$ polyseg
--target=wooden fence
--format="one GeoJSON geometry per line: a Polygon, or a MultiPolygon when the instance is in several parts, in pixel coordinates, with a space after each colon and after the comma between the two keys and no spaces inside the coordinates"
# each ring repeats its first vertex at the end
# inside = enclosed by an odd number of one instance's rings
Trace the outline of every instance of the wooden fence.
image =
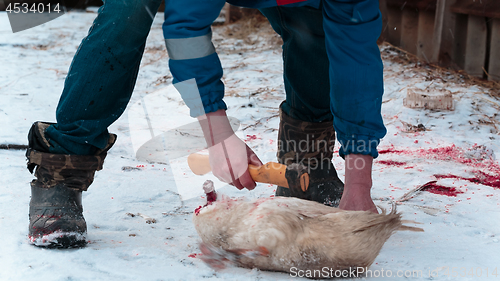
{"type": "Polygon", "coordinates": [[[384,18],[386,22],[382,37],[389,42],[406,50],[429,62],[452,67],[463,69],[470,75],[500,81],[500,0],[415,0],[411,1],[399,0],[381,0],[382,11],[386,10],[384,18]]]}
{"type": "MultiPolygon", "coordinates": [[[[414,54],[425,61],[459,69],[464,69],[469,75],[500,81],[500,0],[379,0],[384,19],[384,27],[381,38],[414,54]]],[[[102,0],[65,0],[67,5],[78,8],[90,5],[100,5],[102,0]]],[[[225,10],[227,19],[239,14],[236,9],[232,10],[227,6],[225,10]]],[[[163,11],[163,3],[159,11],[163,11]]],[[[1,5],[4,1],[0,1],[0,11],[1,5]]]]}

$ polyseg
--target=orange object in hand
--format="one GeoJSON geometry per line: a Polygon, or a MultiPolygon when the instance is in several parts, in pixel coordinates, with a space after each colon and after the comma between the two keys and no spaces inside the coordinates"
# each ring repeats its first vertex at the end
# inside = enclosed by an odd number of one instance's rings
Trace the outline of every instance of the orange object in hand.
{"type": "MultiPolygon", "coordinates": [[[[276,162],[269,162],[259,167],[250,164],[248,170],[253,180],[257,182],[273,184],[289,188],[289,180],[286,176],[287,166],[276,162]]],[[[198,154],[195,153],[188,156],[188,165],[195,175],[203,175],[211,171],[211,168],[208,155],[198,154]]],[[[305,192],[308,188],[309,184],[309,173],[303,173],[298,175],[301,189],[305,192]]]]}

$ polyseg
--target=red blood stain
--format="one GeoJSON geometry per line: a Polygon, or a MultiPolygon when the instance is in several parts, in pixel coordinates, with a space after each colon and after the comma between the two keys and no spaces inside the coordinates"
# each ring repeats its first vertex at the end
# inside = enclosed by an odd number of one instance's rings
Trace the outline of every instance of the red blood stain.
{"type": "Polygon", "coordinates": [[[397,150],[393,148],[395,147],[390,147],[392,148],[381,150],[379,150],[378,153],[381,154],[393,153],[398,154],[404,153],[406,151],[401,150],[397,150]]]}
{"type": "Polygon", "coordinates": [[[254,206],[252,208],[248,213],[250,214],[257,209],[259,205],[266,201],[271,200],[272,200],[272,197],[268,197],[270,198],[260,198],[258,199],[254,202],[253,203],[254,206]]]}
{"type": "Polygon", "coordinates": [[[500,175],[495,175],[497,176],[487,174],[481,171],[474,171],[475,176],[477,177],[470,177],[472,178],[458,176],[450,174],[446,175],[434,175],[435,177],[439,179],[444,178],[448,178],[466,180],[474,183],[478,183],[484,185],[496,188],[500,188],[500,175]]]}
{"type": "MultiPolygon", "coordinates": [[[[210,205],[217,200],[217,192],[216,194],[215,190],[210,191],[212,192],[206,193],[207,199],[207,203],[205,205],[197,207],[194,211],[195,215],[197,215],[199,214],[201,209],[206,206],[210,205]]],[[[202,198],[204,198],[203,195],[202,198]]]]}
{"type": "Polygon", "coordinates": [[[245,141],[248,141],[260,139],[261,138],[259,138],[255,135],[246,135],[247,139],[246,137],[245,141]]]}
{"type": "Polygon", "coordinates": [[[494,162],[491,158],[487,157],[486,159],[480,158],[475,158],[468,155],[468,151],[471,152],[481,147],[476,145],[472,146],[470,150],[467,151],[454,145],[449,146],[431,149],[421,149],[408,153],[421,157],[446,161],[453,161],[457,162],[471,166],[475,168],[487,169],[496,174],[500,174],[500,166],[494,162]]]}
{"type": "Polygon", "coordinates": [[[433,158],[439,160],[446,160],[444,161],[454,160],[461,163],[470,163],[471,159],[464,158],[463,156],[463,152],[458,149],[455,145],[450,145],[452,146],[427,149],[420,149],[415,152],[419,156],[424,156],[422,157],[428,156],[425,158],[433,158]]]}
{"type": "MultiPolygon", "coordinates": [[[[425,159],[432,159],[444,161],[454,161],[468,166],[474,169],[472,172],[475,176],[470,178],[451,175],[434,175],[438,178],[452,178],[461,179],[480,184],[496,188],[500,188],[500,166],[490,157],[486,155],[478,155],[481,157],[474,157],[474,152],[478,151],[480,152],[484,148],[478,145],[474,145],[469,149],[464,149],[451,144],[450,146],[426,149],[406,150],[397,149],[393,146],[379,151],[379,154],[385,154],[390,153],[407,155],[425,159]]],[[[388,165],[395,165],[399,162],[388,160],[386,164],[382,161],[377,162],[388,165]]]]}
{"type": "Polygon", "coordinates": [[[444,195],[452,197],[456,197],[458,193],[459,194],[464,192],[461,191],[456,189],[457,188],[439,185],[435,183],[429,183],[425,189],[424,190],[432,193],[440,195],[444,195]]]}
{"type": "Polygon", "coordinates": [[[193,258],[197,258],[198,254],[199,256],[200,254],[193,253],[193,254],[188,255],[188,257],[193,258]]]}
{"type": "Polygon", "coordinates": [[[389,160],[380,160],[376,162],[378,162],[378,163],[391,166],[402,166],[406,165],[406,162],[401,162],[389,160]]]}
{"type": "Polygon", "coordinates": [[[194,212],[195,212],[195,215],[198,215],[200,212],[201,208],[205,207],[204,206],[200,206],[196,208],[194,212]]]}
{"type": "Polygon", "coordinates": [[[215,191],[214,190],[212,191],[205,195],[207,195],[207,203],[211,203],[215,201],[216,201],[217,197],[217,195],[215,191]]]}

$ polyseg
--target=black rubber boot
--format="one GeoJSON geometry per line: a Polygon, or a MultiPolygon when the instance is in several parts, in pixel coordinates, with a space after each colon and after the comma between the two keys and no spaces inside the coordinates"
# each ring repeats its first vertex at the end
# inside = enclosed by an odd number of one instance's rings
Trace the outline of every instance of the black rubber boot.
{"type": "Polygon", "coordinates": [[[77,189],[67,188],[62,184],[56,185],[50,188],[43,188],[37,181],[33,181],[31,185],[31,196],[29,216],[30,217],[29,234],[29,238],[31,243],[37,246],[55,247],[59,248],[82,247],[86,245],[86,222],[83,216],[82,197],[82,191],[77,189]]]}
{"type": "Polygon", "coordinates": [[[69,155],[49,153],[50,145],[44,135],[45,129],[51,124],[39,122],[35,122],[32,127],[28,136],[29,146],[27,153],[28,163],[28,168],[37,178],[31,182],[31,196],[29,216],[30,221],[29,228],[29,240],[31,244],[42,247],[57,248],[67,248],[82,247],[86,245],[86,233],[87,229],[85,220],[83,216],[82,197],[82,191],[86,191],[93,181],[95,172],[101,169],[108,150],[116,140],[116,135],[111,135],[107,146],[104,150],[100,150],[96,155],[69,155]]]}
{"type": "Polygon", "coordinates": [[[335,140],[335,132],[333,126],[333,122],[327,122],[315,123],[298,120],[291,117],[282,111],[280,106],[280,123],[278,137],[278,148],[277,157],[279,162],[283,164],[289,165],[293,163],[298,163],[304,165],[309,173],[310,179],[309,189],[305,193],[299,188],[287,188],[278,186],[276,190],[276,196],[295,197],[318,202],[330,206],[337,207],[340,201],[343,192],[344,186],[343,182],[339,179],[336,171],[332,163],[335,140]]]}

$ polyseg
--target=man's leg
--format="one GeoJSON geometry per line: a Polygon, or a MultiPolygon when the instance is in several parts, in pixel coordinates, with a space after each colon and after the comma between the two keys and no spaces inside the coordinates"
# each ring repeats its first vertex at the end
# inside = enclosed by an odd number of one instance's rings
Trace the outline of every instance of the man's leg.
{"type": "Polygon", "coordinates": [[[51,145],[50,152],[68,154],[89,155],[106,146],[109,134],[106,129],[122,115],[129,101],[134,88],[147,37],[161,0],[137,0],[131,1],[105,0],[86,38],[84,38],[74,58],[65,82],[65,86],[56,111],[57,124],[49,127],[45,133],[51,145]]]}
{"type": "Polygon", "coordinates": [[[281,163],[289,164],[295,162],[300,162],[309,167],[311,178],[311,189],[304,193],[300,190],[290,190],[278,186],[276,196],[292,196],[320,202],[332,206],[338,205],[343,189],[343,183],[339,180],[331,161],[333,154],[335,139],[335,133],[332,121],[333,117],[330,110],[330,91],[328,71],[329,64],[326,52],[323,24],[322,10],[309,7],[274,7],[260,10],[268,18],[273,28],[283,39],[284,80],[286,93],[286,99],[280,107],[280,129],[278,138],[278,158],[281,163]]]}
{"type": "Polygon", "coordinates": [[[325,35],[323,29],[322,9],[307,7],[276,7],[261,9],[262,13],[267,17],[273,28],[283,39],[284,82],[286,95],[286,99],[282,105],[283,111],[291,117],[299,120],[311,122],[333,121],[329,105],[330,95],[330,89],[328,72],[329,64],[325,44],[325,35]]]}
{"type": "Polygon", "coordinates": [[[147,36],[154,17],[161,1],[154,0],[121,1],[115,0],[106,0],[87,36],[82,42],[73,60],[57,110],[57,124],[39,122],[34,123],[29,133],[28,168],[37,178],[31,182],[32,194],[30,204],[30,216],[29,235],[31,243],[38,246],[59,247],[77,247],[85,244],[86,225],[81,202],[82,194],[93,181],[95,171],[101,169],[107,151],[114,143],[116,136],[108,133],[107,127],[122,114],[129,100],[134,87],[147,36]]]}
{"type": "Polygon", "coordinates": [[[382,19],[377,0],[343,1],[325,0],[323,8],[327,51],[330,63],[331,107],[334,118],[334,124],[341,147],[340,154],[346,161],[346,169],[345,190],[339,208],[350,210],[368,210],[377,212],[370,195],[372,184],[371,174],[373,158],[378,157],[377,146],[380,140],[386,133],[381,114],[381,109],[383,90],[383,67],[379,50],[376,43],[382,29],[382,19]]]}
{"type": "Polygon", "coordinates": [[[345,174],[345,190],[338,207],[345,210],[353,210],[357,211],[361,210],[366,211],[370,211],[376,213],[378,212],[376,207],[371,197],[372,177],[372,168],[373,158],[371,155],[353,154],[349,154],[345,156],[345,165],[346,169],[345,174]]]}

